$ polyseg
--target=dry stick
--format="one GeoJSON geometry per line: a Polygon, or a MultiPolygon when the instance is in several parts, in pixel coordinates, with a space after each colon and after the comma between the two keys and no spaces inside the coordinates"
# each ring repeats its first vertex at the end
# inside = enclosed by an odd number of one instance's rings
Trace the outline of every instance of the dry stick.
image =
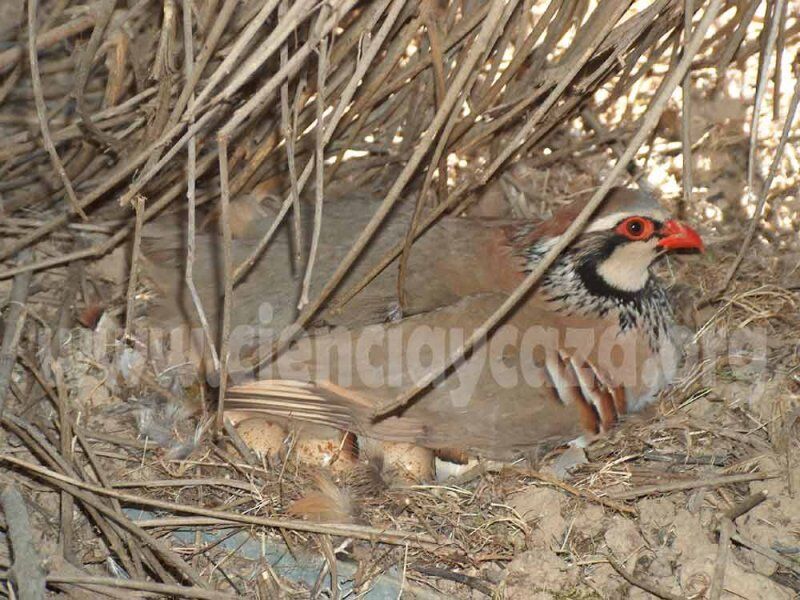
{"type": "Polygon", "coordinates": [[[317,74],[317,94],[316,101],[317,111],[316,144],[314,161],[316,166],[315,191],[315,201],[314,218],[311,243],[302,288],[301,295],[298,306],[298,310],[302,310],[309,301],[309,293],[318,247],[322,224],[324,184],[324,145],[325,147],[323,120],[325,105],[325,81],[328,68],[328,61],[327,38],[323,38],[319,46],[319,56],[317,74]]]}
{"type": "MultiPolygon", "coordinates": [[[[3,414],[6,396],[11,382],[12,371],[17,359],[19,343],[27,314],[26,303],[33,272],[24,272],[15,277],[13,282],[9,300],[10,307],[5,320],[5,330],[3,334],[2,346],[0,346],[0,415],[3,414]]],[[[26,261],[33,255],[28,249],[20,253],[20,261],[26,261]]]]}
{"type": "MultiPolygon", "coordinates": [[[[402,24],[384,50],[381,59],[370,72],[361,84],[361,91],[349,111],[350,119],[341,137],[343,141],[334,163],[328,173],[329,180],[335,176],[343,163],[345,150],[355,144],[369,120],[374,115],[373,123],[378,121],[395,106],[401,106],[402,102],[420,89],[421,83],[415,82],[402,86],[394,97],[382,102],[374,99],[384,91],[384,85],[392,70],[396,70],[408,47],[417,36],[421,22],[419,17],[415,16],[408,23],[402,24]]],[[[410,120],[410,126],[401,148],[404,155],[408,152],[421,131],[421,127],[417,127],[416,121],[422,121],[422,115],[415,115],[417,119],[410,120]]],[[[409,119],[413,113],[414,105],[407,102],[409,119]]],[[[385,122],[380,124],[385,131],[390,123],[385,122]]],[[[483,2],[484,10],[488,10],[490,3],[483,2]]],[[[410,16],[404,5],[403,15],[410,16]]]]}
{"type": "Polygon", "coordinates": [[[43,143],[52,163],[62,182],[73,210],[86,222],[88,217],[81,207],[70,180],[59,157],[51,136],[47,116],[47,109],[44,98],[38,63],[38,57],[36,41],[36,20],[38,9],[38,0],[28,0],[28,44],[31,80],[37,117],[42,135],[43,143]]]}
{"type": "Polygon", "coordinates": [[[109,577],[72,575],[55,573],[47,576],[46,581],[50,584],[73,584],[79,586],[85,586],[100,585],[115,588],[152,592],[164,597],[193,598],[204,600],[231,600],[237,596],[196,587],[157,583],[147,581],[109,577]]]}
{"type": "MultiPolygon", "coordinates": [[[[187,132],[177,141],[176,141],[158,162],[149,170],[139,177],[121,197],[119,202],[123,206],[131,201],[161,170],[166,165],[171,161],[173,157],[187,145],[189,140],[195,137],[198,132],[215,117],[220,107],[214,107],[208,111],[194,123],[189,125],[187,132]]],[[[173,130],[178,130],[183,127],[183,123],[177,125],[173,130]]]]}
{"type": "Polygon", "coordinates": [[[756,12],[761,4],[761,0],[755,0],[744,5],[740,4],[737,10],[737,17],[743,6],[747,9],[739,20],[739,25],[737,29],[731,36],[727,44],[724,49],[720,54],[717,62],[715,71],[718,73],[725,72],[741,45],[746,35],[750,24],[754,17],[756,12]]]}
{"type": "Polygon", "coordinates": [[[632,575],[618,562],[610,556],[604,557],[617,573],[630,584],[647,592],[663,600],[683,600],[683,598],[661,589],[632,575]]]}
{"type": "MultiPolygon", "coordinates": [[[[404,0],[395,0],[381,28],[370,45],[361,64],[357,66],[356,70],[347,86],[341,95],[339,103],[325,129],[323,144],[328,144],[346,108],[353,96],[358,85],[388,34],[402,7],[404,0]]],[[[267,232],[263,235],[254,249],[236,268],[234,275],[234,285],[238,284],[249,271],[266,248],[291,206],[292,198],[290,194],[285,200],[267,232]]],[[[311,174],[314,162],[310,159],[306,164],[297,182],[298,189],[302,190],[311,174]]]]}
{"type": "MultiPolygon", "coordinates": [[[[215,16],[214,24],[201,50],[197,60],[197,65],[187,59],[192,70],[187,69],[187,74],[183,89],[174,107],[167,126],[168,129],[177,124],[184,110],[189,106],[189,119],[193,121],[195,100],[193,96],[195,87],[210,59],[216,50],[218,43],[228,24],[234,12],[240,4],[240,0],[226,0],[219,14],[215,16]]],[[[188,38],[192,39],[190,28],[188,38]]],[[[185,41],[187,36],[184,32],[185,41]]],[[[193,57],[193,47],[191,51],[193,57]]]]}
{"type": "MultiPolygon", "coordinates": [[[[354,72],[342,92],[338,103],[325,130],[324,145],[328,144],[352,100],[358,87],[362,85],[369,69],[392,29],[405,4],[405,0],[393,0],[378,31],[372,38],[369,45],[357,62],[354,72]]],[[[383,0],[377,7],[371,20],[367,25],[368,30],[372,30],[389,4],[389,0],[383,0]]],[[[353,110],[357,110],[354,105],[353,110]]]]}
{"type": "Polygon", "coordinates": [[[205,517],[157,517],[148,519],[137,519],[136,524],[144,529],[160,528],[168,528],[204,527],[207,526],[211,527],[222,526],[219,528],[225,528],[229,529],[237,526],[228,520],[205,517]]]}
{"type": "MultiPolygon", "coordinates": [[[[135,182],[122,198],[121,202],[125,203],[143,188],[172,158],[187,143],[188,139],[198,131],[219,111],[221,105],[214,105],[199,119],[179,141],[172,145],[169,151],[150,169],[135,182]]],[[[288,61],[286,69],[282,69],[274,76],[270,80],[267,87],[272,84],[278,85],[283,77],[289,76],[299,68],[315,42],[314,40],[310,40],[288,61]]],[[[148,147],[152,148],[150,154],[168,142],[183,126],[183,121],[172,128],[166,134],[148,147]]],[[[265,92],[265,88],[261,88],[243,108],[249,107],[250,111],[257,107],[251,106],[253,100],[257,100],[258,107],[262,107],[265,98],[260,95],[265,92]]],[[[230,137],[232,130],[237,125],[236,116],[240,109],[217,136],[230,137]]],[[[211,82],[209,82],[193,104],[196,111],[202,102],[201,96],[210,89],[211,82]]],[[[335,26],[335,20],[330,20],[326,26],[325,34],[335,26]]],[[[225,62],[225,60],[213,75],[217,76],[225,62]]],[[[226,59],[232,58],[230,54],[226,59]]],[[[238,38],[237,44],[242,39],[238,38]]]]}
{"type": "MultiPolygon", "coordinates": [[[[339,585],[339,580],[337,570],[337,562],[330,537],[329,535],[322,535],[320,541],[320,548],[325,559],[330,576],[330,594],[331,600],[339,600],[340,596],[339,585]]],[[[317,593],[312,596],[317,598],[317,593]]]]}
{"type": "Polygon", "coordinates": [[[721,516],[718,530],[719,534],[718,548],[714,572],[710,586],[709,600],[717,600],[721,597],[730,550],[732,537],[736,532],[734,521],[766,500],[767,494],[764,490],[749,496],[726,511],[721,516]]]}
{"type": "Polygon", "coordinates": [[[530,477],[554,486],[570,494],[604,506],[621,513],[628,514],[636,514],[636,510],[623,504],[604,497],[600,496],[589,490],[578,488],[561,480],[554,476],[543,472],[521,467],[509,466],[504,465],[501,471],[506,469],[526,477],[530,477]]]}
{"type": "MultiPolygon", "coordinates": [[[[101,533],[105,537],[113,552],[115,552],[122,562],[124,567],[135,573],[137,564],[128,559],[125,549],[128,548],[132,549],[128,532],[122,529],[118,533],[103,521],[99,513],[90,506],[85,506],[86,511],[90,518],[94,521],[101,533]]],[[[37,365],[23,356],[22,363],[31,373],[50,399],[56,410],[60,410],[61,403],[58,394],[44,377],[37,365]]],[[[103,476],[91,449],[82,433],[78,430],[75,435],[87,454],[100,481],[105,485],[103,476]]],[[[152,568],[163,577],[168,575],[155,557],[151,556],[152,568]]],[[[32,430],[28,431],[22,426],[27,423],[19,420],[18,425],[30,438],[30,444],[34,444],[38,441],[32,430]]],[[[113,502],[114,506],[118,513],[123,514],[118,502],[113,502]]],[[[58,461],[52,460],[49,464],[58,466],[58,461]]],[[[73,423],[69,423],[74,432],[73,423]]],[[[144,547],[145,552],[150,550],[144,547]]],[[[19,436],[20,432],[14,431],[19,436]]]]}
{"type": "MultiPolygon", "coordinates": [[[[425,13],[426,28],[428,35],[434,75],[434,98],[437,108],[446,94],[445,58],[443,49],[442,29],[436,15],[432,3],[428,3],[425,13]]],[[[447,194],[447,159],[441,151],[438,161],[431,160],[428,172],[432,174],[438,164],[439,178],[439,188],[438,192],[439,198],[443,200],[447,194]]],[[[445,148],[449,138],[455,115],[454,111],[438,143],[445,148]]],[[[405,305],[402,299],[400,304],[401,308],[405,305]]],[[[398,283],[398,290],[402,292],[402,288],[398,283]]],[[[489,77],[493,78],[495,73],[490,73],[489,77]]],[[[500,62],[495,61],[495,68],[500,62]]],[[[472,89],[471,83],[467,88],[472,89]]],[[[484,56],[489,55],[488,50],[484,56]]],[[[425,196],[421,193],[420,198],[425,196]]]]}
{"type": "MultiPolygon", "coordinates": [[[[591,16],[592,24],[600,29],[599,33],[590,28],[590,33],[585,32],[589,25],[585,25],[576,38],[576,43],[568,50],[571,60],[562,59],[557,66],[551,67],[553,71],[558,70],[559,74],[545,77],[541,85],[543,91],[539,94],[526,94],[512,108],[499,117],[489,122],[475,134],[465,141],[463,148],[469,149],[474,147],[483,139],[495,132],[499,131],[533,105],[552,83],[556,83],[555,90],[562,90],[555,98],[556,100],[577,75],[575,64],[585,65],[604,39],[611,31],[630,3],[613,0],[600,3],[591,16]]],[[[550,92],[546,105],[554,98],[554,92],[550,92]]],[[[542,105],[534,112],[541,113],[542,105]]],[[[519,150],[521,146],[514,146],[513,151],[519,150]]]]}
{"type": "MultiPolygon", "coordinates": [[[[294,268],[299,269],[302,261],[302,216],[300,208],[300,198],[297,184],[295,143],[297,119],[297,105],[300,101],[304,80],[300,80],[297,84],[295,99],[290,110],[289,91],[289,78],[287,77],[281,86],[280,93],[280,112],[281,118],[280,129],[283,136],[289,180],[290,192],[292,199],[293,216],[291,229],[292,237],[294,268]]],[[[289,51],[287,41],[282,46],[280,52],[280,68],[285,70],[288,60],[289,51]]],[[[279,19],[283,17],[288,9],[288,0],[282,0],[278,10],[279,19]]]]}
{"type": "Polygon", "coordinates": [[[8,572],[8,579],[14,584],[16,595],[21,600],[42,600],[45,596],[45,573],[32,536],[33,529],[30,523],[24,500],[15,485],[7,484],[0,495],[0,502],[6,522],[7,531],[14,559],[11,567],[8,572]]]}
{"type": "MultiPolygon", "coordinates": [[[[48,469],[43,470],[81,485],[65,484],[61,479],[57,479],[55,484],[58,488],[67,490],[87,507],[87,512],[103,515],[134,535],[161,557],[164,562],[172,567],[184,577],[196,585],[206,587],[205,583],[192,567],[185,562],[178,554],[161,541],[144,531],[125,515],[117,513],[94,496],[79,489],[88,486],[75,478],[61,475],[48,469]]],[[[45,438],[24,421],[12,415],[0,416],[0,421],[24,442],[40,458],[60,468],[66,473],[75,472],[52,447],[45,438]]],[[[29,465],[34,470],[43,468],[34,465],[29,465]]],[[[92,488],[103,489],[96,486],[92,488]]]]}
{"type": "MultiPolygon", "coordinates": [[[[100,185],[81,200],[79,204],[83,210],[98,200],[141,166],[153,152],[163,145],[167,143],[184,128],[184,124],[179,124],[167,132],[160,138],[131,158],[117,165],[116,170],[104,177],[100,185]]],[[[71,217],[70,213],[65,213],[43,225],[0,252],[0,261],[3,261],[43,237],[65,225],[70,221],[71,217]]],[[[13,270],[0,273],[0,279],[9,278],[17,273],[13,270]]],[[[138,188],[128,195],[127,202],[140,190],[138,188]]],[[[213,110],[203,117],[210,119],[209,115],[213,115],[215,111],[213,110]]],[[[91,252],[82,257],[92,256],[91,252]]],[[[40,268],[32,265],[33,270],[40,268]]],[[[63,264],[63,260],[54,264],[63,264]]],[[[43,261],[49,267],[48,261],[43,261]]],[[[194,131],[189,132],[194,136],[194,131]]],[[[176,145],[180,144],[180,140],[176,145]]]]}
{"type": "MultiPolygon", "coordinates": [[[[324,21],[320,18],[315,26],[312,34],[299,50],[295,51],[289,61],[259,89],[248,99],[246,103],[236,110],[231,118],[220,131],[218,136],[232,138],[235,130],[255,111],[263,108],[284,78],[288,78],[301,67],[323,36],[330,34],[339,22],[335,11],[331,17],[324,21]]],[[[355,0],[347,0],[341,8],[343,13],[349,10],[355,4],[355,0]]],[[[320,13],[320,17],[329,12],[327,8],[320,13]]],[[[219,94],[223,96],[228,88],[219,94]]]]}
{"type": "MultiPolygon", "coordinates": [[[[427,54],[419,60],[415,54],[413,61],[401,69],[395,68],[393,73],[386,73],[387,78],[390,74],[395,77],[382,85],[376,86],[373,90],[368,90],[365,94],[367,101],[359,101],[353,109],[359,114],[365,113],[391,94],[397,92],[431,65],[431,54],[427,54]]],[[[465,17],[448,36],[444,43],[445,52],[448,52],[459,44],[476,28],[483,23],[490,7],[490,3],[482,2],[475,8],[474,13],[465,17]]],[[[380,79],[378,83],[383,83],[384,79],[380,79]]]]}
{"type": "MultiPolygon", "coordinates": [[[[132,597],[137,598],[142,597],[142,595],[134,595],[129,592],[126,593],[118,591],[114,588],[98,586],[87,586],[88,592],[97,592],[90,597],[85,591],[83,595],[92,598],[102,599],[131,600],[132,597]]],[[[49,566],[51,570],[51,574],[56,573],[63,576],[90,577],[91,575],[85,571],[65,562],[59,557],[55,557],[55,560],[51,560],[49,566]]],[[[49,587],[57,589],[65,594],[72,593],[73,597],[77,596],[75,586],[66,583],[62,584],[55,582],[51,582],[49,587]]]]}
{"type": "Polygon", "coordinates": [[[221,347],[220,352],[219,389],[217,411],[215,426],[216,432],[221,432],[224,424],[224,403],[227,384],[228,363],[229,359],[231,309],[233,298],[233,286],[234,280],[232,250],[232,239],[230,219],[230,197],[228,167],[228,138],[218,135],[219,174],[220,178],[220,224],[222,231],[223,257],[223,272],[224,286],[222,324],[220,338],[221,347]]]}
{"type": "Polygon", "coordinates": [[[202,516],[229,522],[240,523],[315,533],[320,533],[376,541],[396,545],[407,544],[425,549],[439,548],[450,543],[446,540],[434,538],[426,535],[378,528],[370,526],[358,525],[315,523],[301,520],[259,517],[163,501],[125,493],[84,482],[40,466],[23,461],[8,455],[0,455],[0,460],[37,474],[51,481],[65,484],[71,488],[79,488],[100,495],[117,499],[124,502],[176,512],[202,516]]]}
{"type": "Polygon", "coordinates": [[[776,43],[775,60],[776,67],[773,73],[773,121],[777,121],[780,117],[780,107],[782,74],[782,61],[785,44],[786,31],[787,7],[784,3],[781,11],[776,17],[779,21],[776,43]]]}
{"type": "MultiPolygon", "coordinates": [[[[253,18],[242,33],[238,35],[228,54],[208,80],[198,95],[195,104],[196,108],[203,105],[221,80],[232,72],[236,63],[251,41],[278,5],[279,0],[267,0],[262,8],[253,18]]],[[[279,22],[265,42],[280,36],[281,31],[285,36],[280,38],[280,43],[294,28],[288,29],[285,22],[279,22]]],[[[303,11],[312,3],[305,1],[296,3],[293,7],[303,11]]],[[[239,69],[244,70],[245,64],[239,69]]]]}
{"type": "Polygon", "coordinates": [[[745,547],[775,562],[779,565],[793,572],[797,575],[800,575],[800,566],[796,561],[786,558],[777,552],[771,549],[758,544],[738,533],[734,533],[730,536],[732,541],[745,547]]]}
{"type": "MultiPolygon", "coordinates": [[[[553,19],[554,14],[563,4],[563,0],[551,0],[544,13],[540,16],[535,25],[520,48],[516,51],[508,67],[501,72],[498,78],[477,102],[472,115],[459,124],[453,136],[458,139],[467,132],[470,126],[474,124],[478,116],[485,112],[509,82],[525,65],[526,61],[533,53],[535,45],[553,19]]],[[[547,53],[541,46],[535,49],[545,57],[547,53]]]]}
{"type": "MultiPolygon", "coordinates": [[[[370,44],[360,64],[358,64],[354,73],[341,95],[340,100],[329,122],[325,127],[325,134],[323,140],[324,145],[328,144],[346,109],[352,99],[359,84],[386,39],[404,4],[405,0],[394,0],[381,27],[370,44]]],[[[267,246],[289,208],[292,197],[287,196],[278,214],[274,219],[269,229],[250,254],[236,269],[234,273],[234,284],[238,283],[241,279],[250,269],[267,246]]],[[[313,162],[309,159],[298,181],[298,187],[302,190],[311,173],[313,162]]]]}
{"type": "MultiPolygon", "coordinates": [[[[760,111],[765,93],[771,56],[773,52],[777,35],[777,31],[780,25],[780,19],[774,17],[770,22],[765,45],[759,58],[760,64],[754,101],[749,144],[747,180],[747,192],[752,195],[755,172],[755,157],[758,140],[758,129],[760,118],[760,111]]],[[[773,15],[777,15],[782,10],[786,0],[775,0],[773,15]]],[[[780,65],[776,65],[776,69],[780,69],[780,65]]]]}
{"type": "MultiPolygon", "coordinates": [[[[73,465],[72,424],[73,420],[69,405],[69,399],[64,380],[63,370],[58,359],[53,359],[50,364],[56,384],[60,450],[63,460],[73,465]]],[[[74,498],[63,490],[60,495],[60,517],[59,540],[62,554],[66,562],[77,563],[74,544],[74,498]]]]}
{"type": "MultiPolygon", "coordinates": [[[[95,22],[95,17],[92,13],[52,29],[39,36],[36,42],[36,50],[43,50],[51,47],[70,37],[81,33],[92,27],[95,22]]],[[[16,46],[0,53],[0,74],[8,67],[16,64],[24,55],[23,48],[16,46]]]]}
{"type": "Polygon", "coordinates": [[[444,579],[458,583],[480,592],[491,598],[497,597],[497,590],[491,585],[478,577],[473,576],[443,568],[423,565],[414,565],[409,567],[419,573],[428,577],[444,579]]]}
{"type": "Polygon", "coordinates": [[[135,213],[134,238],[132,247],[132,251],[126,299],[126,311],[125,324],[123,334],[123,340],[129,340],[134,318],[136,291],[138,280],[139,263],[141,256],[141,247],[142,231],[144,220],[144,216],[145,198],[139,194],[132,202],[135,213]]]}
{"type": "MultiPolygon", "coordinates": [[[[379,418],[405,406],[420,392],[442,375],[454,364],[463,358],[475,344],[484,339],[529,291],[560,254],[582,230],[593,213],[599,206],[612,186],[649,134],[655,127],[678,81],[674,72],[668,76],[668,83],[654,99],[642,119],[642,125],[632,139],[624,154],[575,220],[537,266],[481,326],[474,331],[468,340],[449,356],[445,364],[430,371],[417,383],[407,391],[378,407],[373,413],[373,418],[379,418]]],[[[618,18],[604,21],[600,32],[590,44],[586,45],[567,75],[553,91],[547,101],[538,108],[535,114],[541,114],[556,101],[555,93],[560,95],[579,70],[592,55],[595,49],[627,7],[627,3],[614,3],[612,14],[618,18]]],[[[529,121],[520,130],[513,140],[500,154],[490,167],[496,169],[522,145],[532,129],[529,121]]],[[[719,8],[721,0],[712,0],[696,36],[691,40],[690,47],[696,51],[719,8]]],[[[675,71],[682,76],[690,65],[690,59],[684,59],[675,71]]],[[[611,4],[599,5],[596,10],[611,4]]]]}
{"type": "Polygon", "coordinates": [[[447,95],[421,139],[414,152],[382,202],[318,296],[298,317],[296,321],[282,332],[281,340],[274,353],[280,353],[291,341],[292,337],[285,334],[301,329],[318,310],[344,277],[395,204],[447,119],[475,65],[497,26],[503,13],[504,3],[500,0],[494,0],[487,16],[466,59],[454,77],[447,95]]]}
{"type": "MultiPolygon", "coordinates": [[[[648,183],[645,171],[639,168],[634,159],[627,166],[627,171],[631,175],[638,186],[647,193],[655,197],[657,196],[653,186],[648,183]]],[[[601,122],[593,110],[586,108],[580,112],[582,118],[586,124],[599,135],[608,135],[609,131],[607,127],[601,122]]],[[[621,157],[625,147],[618,141],[610,143],[611,149],[617,157],[621,157]]]]}
{"type": "MultiPolygon", "coordinates": [[[[230,99],[271,56],[281,47],[284,42],[300,24],[312,15],[314,11],[312,7],[316,0],[298,0],[278,22],[276,27],[270,31],[270,35],[252,52],[234,74],[230,82],[217,95],[211,102],[214,103],[230,99]]],[[[355,3],[348,0],[337,0],[324,3],[319,7],[320,13],[330,11],[335,14],[344,15],[355,3]]]]}
{"type": "Polygon", "coordinates": [[[66,275],[67,279],[62,291],[59,308],[51,327],[53,333],[49,345],[49,352],[51,359],[57,359],[61,356],[66,335],[71,329],[73,322],[75,301],[81,281],[81,277],[83,270],[83,261],[74,261],[69,265],[66,275]]]}
{"type": "Polygon", "coordinates": [[[724,585],[725,576],[731,544],[731,535],[736,531],[733,522],[727,518],[722,518],[720,524],[718,548],[713,576],[710,585],[709,600],[718,600],[721,596],[724,585]]]}
{"type": "MultiPolygon", "coordinates": [[[[0,279],[8,278],[22,272],[46,269],[81,259],[93,257],[102,256],[115,247],[126,238],[132,229],[131,225],[126,225],[113,236],[104,242],[87,249],[67,254],[60,257],[56,257],[21,267],[10,269],[4,272],[0,272],[0,279]]],[[[184,187],[184,182],[180,181],[175,184],[146,210],[144,220],[146,221],[156,215],[179,196],[184,187]]],[[[202,174],[206,172],[216,160],[216,154],[212,151],[199,162],[197,171],[202,174]]],[[[52,223],[44,227],[51,227],[52,223]]]]}
{"type": "MultiPolygon", "coordinates": [[[[167,126],[170,114],[171,84],[171,67],[173,50],[175,45],[174,41],[177,35],[176,8],[174,0],[163,0],[159,40],[150,72],[153,78],[158,81],[159,88],[155,110],[142,137],[142,143],[146,144],[150,140],[158,137],[167,126]]],[[[159,154],[154,154],[148,160],[143,170],[145,172],[149,171],[151,166],[159,159],[159,154]]]]}
{"type": "MultiPolygon", "coordinates": [[[[412,245],[418,230],[425,198],[431,185],[433,175],[438,164],[440,181],[446,181],[446,159],[444,153],[448,142],[458,120],[458,111],[452,111],[441,133],[426,172],[422,188],[417,198],[413,214],[404,239],[403,249],[399,259],[397,283],[397,294],[401,311],[406,308],[405,282],[407,265],[412,245]]],[[[442,63],[444,59],[441,52],[439,34],[430,32],[436,30],[438,26],[429,11],[428,23],[431,51],[434,55],[434,95],[438,109],[445,95],[444,89],[445,85],[443,67],[442,63]]],[[[463,97],[467,96],[473,88],[478,75],[480,71],[476,69],[463,87],[463,97]]],[[[503,29],[518,3],[512,2],[508,6],[500,25],[499,29],[503,29]]],[[[481,65],[485,62],[495,43],[496,37],[486,45],[486,51],[480,60],[481,65]]]]}
{"type": "MultiPolygon", "coordinates": [[[[228,418],[224,418],[223,423],[224,430],[235,449],[250,466],[258,467],[261,464],[256,455],[247,445],[242,439],[232,422],[228,418]]],[[[252,492],[252,487],[247,485],[248,490],[252,492]]]]}
{"type": "MultiPolygon", "coordinates": [[[[102,487],[111,488],[149,488],[190,487],[196,487],[200,486],[230,488],[243,491],[252,492],[258,487],[254,484],[227,478],[221,477],[217,478],[176,478],[149,480],[110,480],[102,487]]],[[[228,426],[231,420],[225,419],[227,433],[229,431],[228,426]]],[[[231,423],[230,428],[235,431],[235,428],[231,423]]],[[[256,466],[260,466],[259,461],[256,461],[256,466]]]]}
{"type": "Polygon", "coordinates": [[[768,495],[767,491],[763,490],[762,491],[749,495],[740,502],[724,512],[722,516],[727,519],[733,522],[740,517],[762,503],[767,499],[768,495]]]}
{"type": "Polygon", "coordinates": [[[4,102],[9,93],[14,89],[22,73],[22,68],[19,63],[8,76],[0,87],[0,105],[4,102]]]}
{"type": "MultiPolygon", "coordinates": [[[[193,278],[193,271],[196,255],[196,192],[197,166],[196,135],[189,138],[187,147],[187,256],[185,274],[184,278],[208,345],[210,350],[214,369],[219,370],[219,359],[216,346],[203,305],[193,278]]],[[[192,92],[195,80],[195,69],[202,69],[205,63],[201,58],[200,65],[194,66],[194,49],[192,31],[191,0],[183,0],[182,6],[183,18],[185,63],[184,68],[186,83],[189,127],[194,123],[194,97],[192,92]]],[[[215,47],[221,33],[217,34],[215,26],[210,35],[210,39],[206,48],[215,47]]],[[[227,2],[223,7],[224,12],[231,2],[227,2]]],[[[228,13],[225,22],[231,17],[228,13]]],[[[177,109],[172,116],[177,114],[177,109]]]]}
{"type": "MultiPolygon", "coordinates": [[[[170,130],[180,122],[181,118],[191,126],[195,119],[194,109],[196,105],[194,98],[194,90],[205,68],[216,49],[222,35],[225,31],[234,11],[240,4],[240,0],[226,0],[219,14],[215,17],[214,24],[195,64],[193,60],[185,59],[184,69],[186,74],[184,84],[181,92],[166,123],[165,129],[170,130]],[[188,107],[187,115],[183,114],[188,107]],[[191,69],[187,68],[191,65],[191,69]]],[[[149,170],[161,156],[158,150],[150,155],[146,164],[145,170],[149,170]]],[[[184,31],[184,45],[186,49],[186,38],[192,39],[191,28],[187,35],[184,31]]],[[[216,357],[216,351],[212,346],[213,352],[216,357]]],[[[193,57],[193,47],[191,51],[193,57]]]]}
{"type": "MultiPolygon", "coordinates": [[[[131,563],[129,575],[144,576],[142,560],[144,550],[132,536],[126,531],[122,529],[121,534],[123,542],[130,552],[131,563]]],[[[99,482],[105,487],[109,487],[109,481],[92,447],[84,435],[73,428],[73,432],[84,452],[99,482]]],[[[172,577],[165,571],[154,555],[150,554],[148,558],[152,559],[152,567],[157,574],[168,581],[172,577]]],[[[118,500],[112,500],[112,505],[115,511],[122,514],[122,508],[118,500]]],[[[124,554],[120,558],[124,564],[128,562],[124,554]]]]}
{"type": "Polygon", "coordinates": [[[95,14],[95,25],[90,38],[82,53],[77,69],[73,94],[76,100],[77,111],[84,126],[91,136],[116,150],[120,149],[120,141],[112,135],[101,131],[96,125],[89,114],[86,104],[85,89],[88,81],[95,55],[104,41],[104,35],[112,16],[117,0],[103,0],[92,7],[95,14]]]}
{"type": "MultiPolygon", "coordinates": [[[[720,289],[715,296],[719,297],[727,290],[737,271],[753,239],[757,227],[763,213],[769,191],[779,168],[785,146],[789,138],[800,101],[800,77],[798,77],[795,86],[787,115],[784,124],[780,140],[777,147],[765,182],[760,192],[756,209],[751,219],[742,245],[720,289]]],[[[800,75],[800,51],[794,59],[800,75]]]]}
{"type": "Polygon", "coordinates": [[[609,497],[619,500],[628,500],[644,496],[709,487],[718,487],[726,485],[771,479],[780,477],[776,474],[758,473],[750,473],[746,474],[738,474],[692,480],[672,482],[643,486],[623,492],[609,494],[609,497]]]}
{"type": "MultiPolygon", "coordinates": [[[[117,125],[116,117],[122,116],[118,123],[127,123],[131,118],[126,113],[156,93],[156,89],[152,87],[146,89],[122,103],[94,114],[95,118],[107,120],[109,125],[117,125]]],[[[37,136],[29,132],[22,132],[4,139],[0,146],[0,160],[6,160],[33,151],[36,147],[31,141],[37,136]]],[[[54,142],[62,142],[83,136],[83,132],[77,124],[70,124],[56,131],[51,136],[54,142]]],[[[0,101],[2,98],[2,92],[0,92],[0,101]]]]}
{"type": "MultiPolygon", "coordinates": [[[[682,217],[683,210],[691,202],[693,186],[692,168],[691,125],[691,98],[692,84],[690,67],[682,83],[682,126],[681,137],[683,161],[682,177],[683,189],[683,201],[680,205],[679,217],[682,217]]],[[[683,40],[685,45],[691,37],[692,23],[694,12],[694,0],[684,0],[684,33],[683,40]]]]}

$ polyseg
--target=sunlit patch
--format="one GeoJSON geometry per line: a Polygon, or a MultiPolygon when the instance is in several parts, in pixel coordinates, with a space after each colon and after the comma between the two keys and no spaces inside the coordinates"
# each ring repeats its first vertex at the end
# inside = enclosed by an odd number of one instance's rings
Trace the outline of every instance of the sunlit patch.
{"type": "Polygon", "coordinates": [[[707,220],[716,221],[721,221],[722,217],[722,210],[715,205],[710,204],[706,204],[703,209],[703,214],[707,220]]]}

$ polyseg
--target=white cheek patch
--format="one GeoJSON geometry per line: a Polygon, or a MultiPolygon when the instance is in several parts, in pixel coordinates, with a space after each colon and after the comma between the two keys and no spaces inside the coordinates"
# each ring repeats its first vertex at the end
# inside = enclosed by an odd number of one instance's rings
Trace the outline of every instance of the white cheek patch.
{"type": "Polygon", "coordinates": [[[644,210],[646,211],[630,212],[623,211],[610,214],[597,219],[589,223],[584,231],[589,232],[603,231],[612,229],[625,219],[632,216],[638,216],[647,217],[657,221],[664,221],[669,217],[661,210],[644,210]]]}
{"type": "Polygon", "coordinates": [[[649,276],[649,266],[658,255],[657,238],[646,241],[625,243],[617,246],[608,258],[598,264],[597,273],[611,286],[617,289],[628,292],[636,292],[642,290],[647,283],[649,276]]]}

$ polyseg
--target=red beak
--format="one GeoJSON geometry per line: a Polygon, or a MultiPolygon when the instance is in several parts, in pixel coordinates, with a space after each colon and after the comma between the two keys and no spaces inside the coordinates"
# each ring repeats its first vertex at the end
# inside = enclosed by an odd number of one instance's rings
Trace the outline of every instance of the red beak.
{"type": "Polygon", "coordinates": [[[663,237],[656,245],[669,251],[678,250],[695,250],[700,252],[704,252],[704,245],[702,240],[698,233],[690,227],[675,220],[667,220],[658,233],[663,237]]]}

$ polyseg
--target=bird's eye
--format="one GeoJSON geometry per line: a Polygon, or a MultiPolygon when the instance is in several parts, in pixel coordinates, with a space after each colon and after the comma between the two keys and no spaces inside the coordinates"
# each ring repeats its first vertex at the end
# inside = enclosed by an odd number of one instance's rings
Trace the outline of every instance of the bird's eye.
{"type": "Polygon", "coordinates": [[[643,232],[644,228],[643,223],[639,220],[630,220],[627,225],[627,232],[633,236],[638,237],[643,232]]]}
{"type": "Polygon", "coordinates": [[[654,226],[651,220],[641,217],[630,217],[622,222],[617,228],[617,232],[621,235],[633,241],[639,241],[648,239],[654,234],[654,226]]]}

